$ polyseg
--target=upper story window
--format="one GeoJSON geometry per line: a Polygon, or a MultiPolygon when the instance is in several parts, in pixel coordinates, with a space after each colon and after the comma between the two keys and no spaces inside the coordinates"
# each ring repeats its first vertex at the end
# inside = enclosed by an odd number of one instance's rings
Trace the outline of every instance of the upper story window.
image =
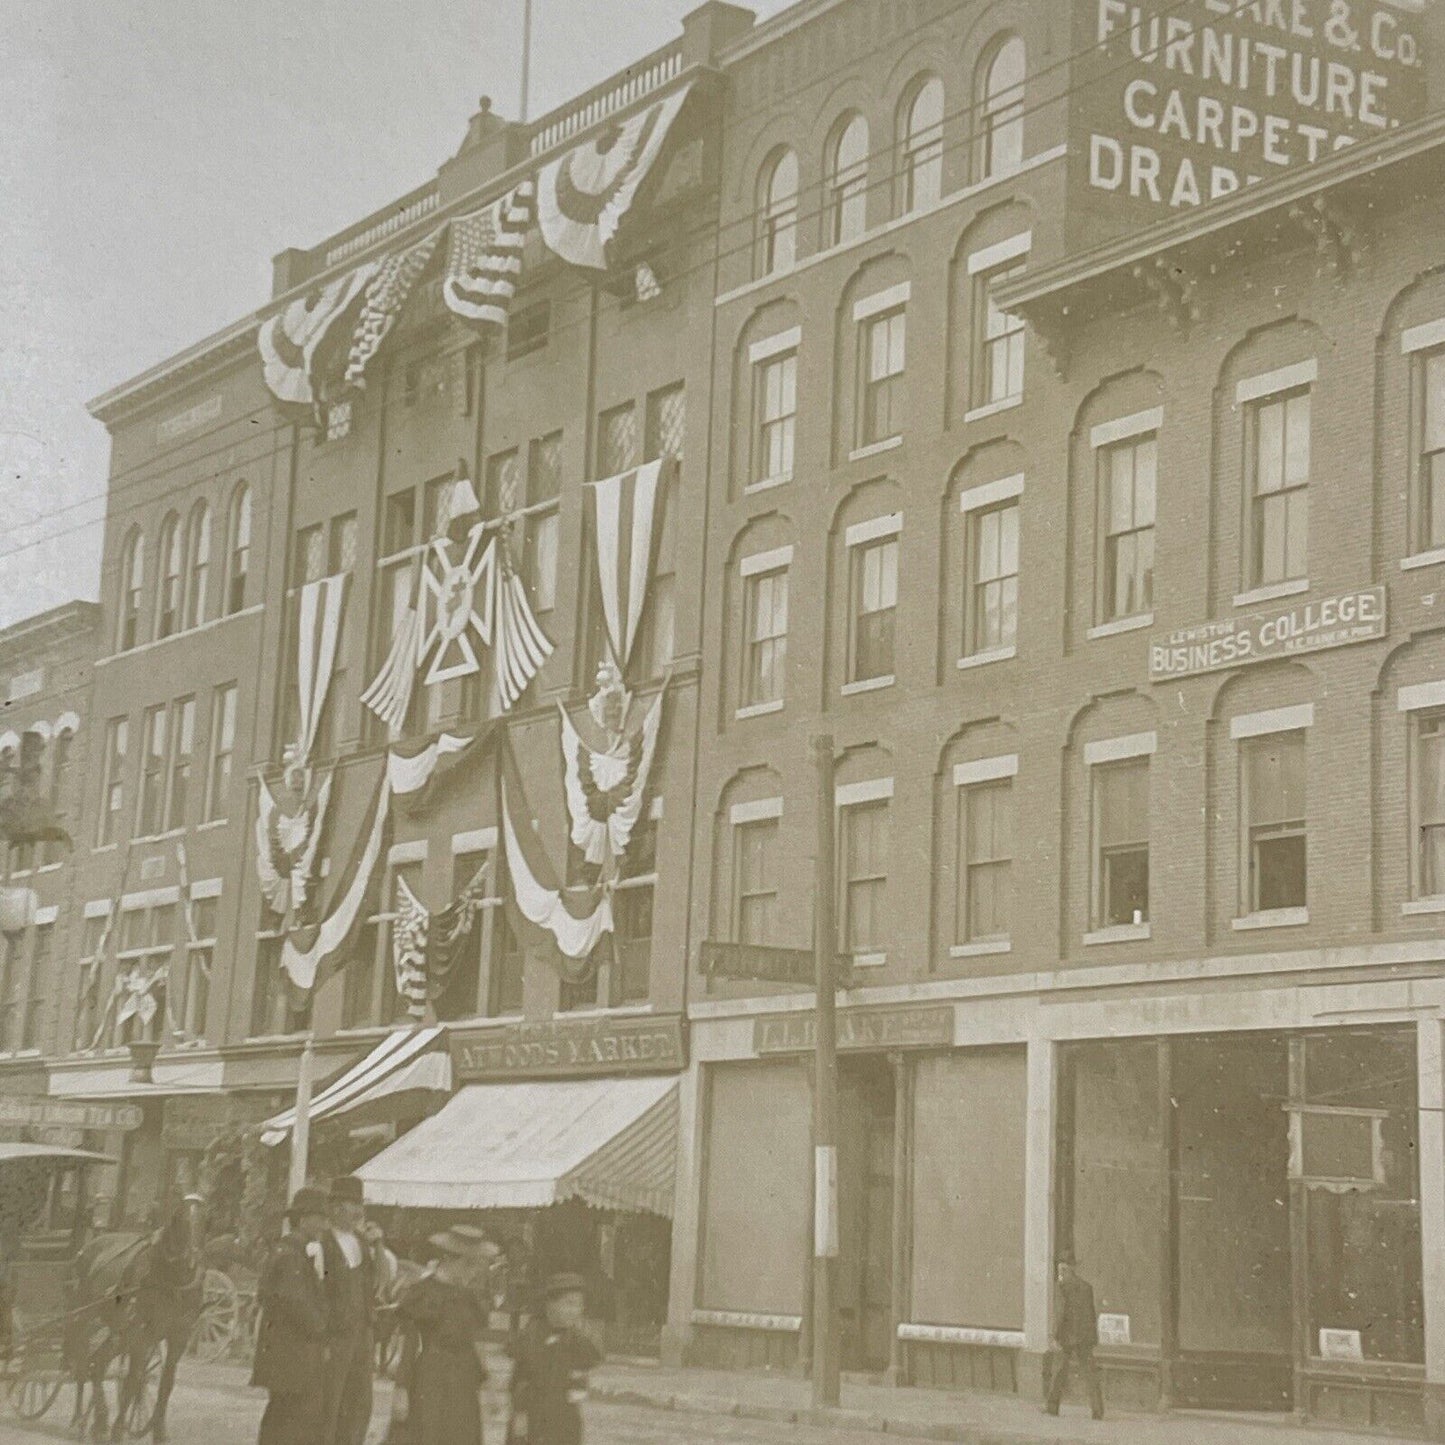
{"type": "Polygon", "coordinates": [[[860,447],[872,445],[901,436],[903,428],[904,371],[906,356],[906,322],[905,305],[909,290],[906,282],[878,297],[866,298],[853,311],[859,326],[859,388],[857,442],[860,447]]]}
{"type": "Polygon", "coordinates": [[[1006,944],[1011,934],[1011,879],[1014,848],[1014,809],[1013,782],[1019,764],[1015,755],[959,764],[954,771],[956,797],[957,859],[954,948],[982,953],[978,945],[1006,944]]]}
{"type": "Polygon", "coordinates": [[[1417,548],[1422,551],[1445,547],[1445,345],[1417,353],[1413,357],[1416,398],[1415,415],[1419,418],[1414,442],[1418,527],[1417,548]]]}
{"type": "Polygon", "coordinates": [[[166,790],[167,736],[167,707],[161,704],[146,710],[143,723],[141,791],[137,833],[143,837],[155,836],[162,831],[166,790]]]}
{"type": "Polygon", "coordinates": [[[165,828],[169,830],[182,828],[187,824],[195,735],[195,698],[187,697],[173,702],[171,710],[169,771],[166,794],[165,815],[165,828]]]}
{"type": "Polygon", "coordinates": [[[627,402],[602,413],[599,417],[597,475],[602,478],[617,476],[637,466],[639,443],[636,408],[632,402],[627,402]]]}
{"type": "Polygon", "coordinates": [[[770,710],[782,705],[785,695],[789,596],[789,570],[793,548],[786,547],[744,558],[740,567],[743,586],[743,642],[740,710],[770,710]]]}
{"type": "Polygon", "coordinates": [[[139,625],[144,585],[145,543],[143,534],[138,530],[133,530],[123,550],[121,587],[117,635],[117,650],[123,651],[133,648],[139,643],[139,625]]]}
{"type": "Polygon", "coordinates": [[[885,908],[890,852],[889,806],[892,795],[892,778],[838,787],[837,791],[840,903],[840,950],[852,956],[858,965],[882,964],[889,934],[885,908]]]}
{"type": "Polygon", "coordinates": [[[941,80],[931,76],[916,83],[902,109],[900,129],[900,200],[902,212],[906,214],[936,204],[942,193],[943,131],[944,92],[941,80]]]}
{"type": "Polygon", "coordinates": [[[237,487],[232,497],[227,532],[227,551],[224,608],[228,616],[245,608],[250,561],[252,530],[252,502],[250,487],[243,481],[237,487]]]}
{"type": "Polygon", "coordinates": [[[216,687],[212,695],[206,796],[204,810],[206,821],[212,821],[225,817],[229,805],[235,746],[236,723],[237,684],[233,682],[216,687]]]}
{"type": "Polygon", "coordinates": [[[207,597],[211,550],[211,512],[208,504],[202,500],[193,507],[188,520],[186,551],[187,569],[184,605],[184,626],[191,629],[206,621],[207,597]]]}
{"type": "Polygon", "coordinates": [[[1020,499],[1024,478],[1018,476],[970,489],[959,496],[965,527],[964,659],[988,659],[1002,653],[1011,654],[1017,643],[1019,603],[1020,532],[1020,499]]]}
{"type": "Polygon", "coordinates": [[[763,170],[759,187],[758,275],[768,275],[790,268],[796,259],[799,173],[796,153],[790,149],[783,149],[770,158],[763,170]]]}
{"type": "Polygon", "coordinates": [[[749,353],[752,369],[752,454],[748,474],[749,487],[790,481],[794,470],[797,405],[797,376],[799,328],[753,344],[749,353]]]}
{"type": "Polygon", "coordinates": [[[1158,409],[1094,428],[1093,437],[1097,459],[1099,532],[1099,620],[1104,623],[1147,614],[1152,610],[1158,451],[1158,409]]]}
{"type": "Polygon", "coordinates": [[[972,254],[967,260],[973,288],[972,406],[976,408],[997,408],[1016,403],[1023,395],[1025,326],[1022,317],[1001,308],[996,299],[996,290],[1001,284],[1022,274],[1032,235],[1026,232],[972,254]]]}
{"type": "Polygon", "coordinates": [[[1418,713],[1415,719],[1414,755],[1416,779],[1415,862],[1416,896],[1426,898],[1445,897],[1445,712],[1437,709],[1418,713]]]}
{"type": "Polygon", "coordinates": [[[326,575],[326,532],[323,524],[319,523],[302,529],[298,532],[293,560],[293,586],[298,588],[308,583],[318,581],[326,575]]]}
{"type": "Polygon", "coordinates": [[[733,805],[730,811],[733,855],[733,886],[730,911],[731,936],[738,943],[767,944],[776,938],[776,914],[779,889],[778,864],[778,837],[782,806],[781,797],[733,805]]]}
{"type": "Polygon", "coordinates": [[[825,222],[824,245],[842,245],[862,235],[866,227],[868,153],[869,135],[866,120],[856,112],[839,122],[829,142],[825,168],[825,222]]]}
{"type": "Polygon", "coordinates": [[[158,549],[160,573],[157,595],[157,615],[155,635],[158,639],[167,638],[180,630],[183,556],[183,542],[179,519],[174,512],[166,517],[161,529],[158,549]]]}
{"type": "Polygon", "coordinates": [[[901,515],[895,514],[849,528],[846,537],[849,559],[850,597],[847,685],[891,681],[894,674],[895,621],[898,596],[898,567],[901,515]]]}
{"type": "Polygon", "coordinates": [[[1149,759],[1155,749],[1155,735],[1150,732],[1088,744],[1083,756],[1090,775],[1092,830],[1092,879],[1091,928],[1099,930],[1144,926],[1149,921],[1149,759]]]}
{"type": "Polygon", "coordinates": [[[1240,873],[1242,910],[1249,915],[1303,910],[1307,905],[1307,814],[1306,735],[1313,718],[1312,704],[1304,704],[1231,719],[1231,736],[1239,745],[1240,813],[1240,873]]]}
{"type": "Polygon", "coordinates": [[[128,721],[126,717],[113,718],[107,723],[103,761],[102,793],[97,832],[97,846],[105,846],[115,843],[119,837],[124,806],[125,769],[128,745],[128,721]]]}
{"type": "Polygon", "coordinates": [[[1255,588],[1302,582],[1307,577],[1311,430],[1311,387],[1318,373],[1313,359],[1239,381],[1234,399],[1244,412],[1247,555],[1244,568],[1247,586],[1255,588]]]}
{"type": "Polygon", "coordinates": [[[641,659],[645,677],[659,677],[674,659],[676,648],[676,564],[678,516],[686,430],[686,386],[680,382],[651,392],[646,399],[643,456],[647,463],[666,456],[677,462],[664,493],[658,500],[662,515],[655,557],[639,631],[634,646],[634,658],[641,659]]]}
{"type": "Polygon", "coordinates": [[[523,573],[534,612],[545,614],[556,606],[560,519],[560,496],[562,476],[562,431],[557,431],[531,442],[529,446],[526,491],[526,500],[529,511],[525,526],[523,573]]]}
{"type": "Polygon", "coordinates": [[[995,43],[987,55],[981,69],[975,110],[979,118],[978,153],[978,179],[982,180],[1016,171],[1023,162],[1023,130],[1026,66],[1026,50],[1021,37],[1010,35],[995,43]]]}

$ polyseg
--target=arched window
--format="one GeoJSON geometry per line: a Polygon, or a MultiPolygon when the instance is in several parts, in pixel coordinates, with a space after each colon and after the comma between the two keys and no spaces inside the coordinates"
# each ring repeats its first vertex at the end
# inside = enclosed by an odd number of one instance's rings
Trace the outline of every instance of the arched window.
{"type": "Polygon", "coordinates": [[[902,210],[907,213],[933,205],[940,199],[942,191],[943,125],[944,95],[942,83],[937,77],[928,77],[916,83],[903,109],[901,132],[901,154],[902,210]]]}
{"type": "Polygon", "coordinates": [[[830,140],[826,163],[825,245],[836,245],[854,239],[864,231],[866,222],[868,128],[866,120],[856,112],[838,123],[830,140]]]}
{"type": "Polygon", "coordinates": [[[759,273],[765,275],[791,267],[796,257],[796,233],[798,214],[798,165],[795,151],[784,149],[774,155],[764,169],[759,189],[760,234],[759,239],[759,273]]]}
{"type": "Polygon", "coordinates": [[[158,562],[160,573],[157,595],[157,615],[155,637],[160,640],[179,631],[183,553],[183,544],[179,520],[174,512],[166,517],[161,529],[158,552],[158,562]]]}
{"type": "Polygon", "coordinates": [[[144,538],[138,529],[132,531],[123,549],[122,572],[117,633],[117,650],[124,651],[133,648],[139,643],[139,621],[144,580],[145,552],[144,538]]]}
{"type": "Polygon", "coordinates": [[[252,511],[250,489],[243,481],[233,494],[228,527],[228,547],[225,600],[225,613],[229,615],[240,611],[245,607],[251,545],[252,511]]]}
{"type": "Polygon", "coordinates": [[[208,504],[202,500],[193,508],[189,518],[186,551],[188,569],[185,594],[184,625],[188,628],[196,627],[206,620],[207,596],[211,549],[211,512],[208,504]]]}
{"type": "Polygon", "coordinates": [[[978,148],[978,180],[1006,174],[1019,168],[1023,160],[1023,123],[1026,56],[1024,42],[1017,35],[1009,35],[996,42],[987,54],[980,72],[976,109],[980,117],[978,148]]]}

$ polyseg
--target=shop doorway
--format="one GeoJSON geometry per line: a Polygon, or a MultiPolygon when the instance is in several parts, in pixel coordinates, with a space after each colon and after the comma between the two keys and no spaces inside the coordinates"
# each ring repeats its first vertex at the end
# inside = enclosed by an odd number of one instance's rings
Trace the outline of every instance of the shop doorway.
{"type": "Polygon", "coordinates": [[[840,1252],[838,1285],[842,1365],[847,1370],[878,1372],[887,1368],[890,1357],[893,1279],[893,1238],[895,1091],[893,1072],[886,1059],[873,1055],[842,1060],[839,1083],[839,1206],[840,1252]]]}
{"type": "Polygon", "coordinates": [[[1174,1398],[1177,1405],[1210,1409],[1286,1411],[1293,1402],[1289,1155],[1289,1063],[1287,1042],[1279,1037],[1213,1037],[1173,1042],[1170,1091],[1174,1101],[1176,1242],[1174,1291],[1177,1349],[1173,1372],[1174,1398]]]}

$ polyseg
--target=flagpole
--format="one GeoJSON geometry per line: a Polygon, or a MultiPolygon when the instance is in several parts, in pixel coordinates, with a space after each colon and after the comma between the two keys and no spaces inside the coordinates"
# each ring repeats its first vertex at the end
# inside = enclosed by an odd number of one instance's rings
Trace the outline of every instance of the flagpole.
{"type": "Polygon", "coordinates": [[[306,1182],[308,1169],[310,1110],[313,1084],[315,1032],[314,1026],[307,1035],[299,1063],[296,1090],[288,1188],[288,1202],[306,1182]]]}
{"type": "Polygon", "coordinates": [[[524,124],[528,121],[532,23],[532,0],[523,0],[523,28],[521,62],[519,121],[524,124]]]}

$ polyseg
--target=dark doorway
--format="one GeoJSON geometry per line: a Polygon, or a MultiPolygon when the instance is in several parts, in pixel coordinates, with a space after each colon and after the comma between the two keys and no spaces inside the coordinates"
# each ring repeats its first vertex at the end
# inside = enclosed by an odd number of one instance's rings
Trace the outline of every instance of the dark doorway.
{"type": "Polygon", "coordinates": [[[1214,1409],[1289,1410],[1293,1398],[1288,1128],[1289,1064],[1286,1040],[1278,1037],[1216,1037],[1173,1041],[1171,1075],[1177,1165],[1174,1176],[1177,1214],[1176,1289],[1178,1353],[1174,1368],[1174,1398],[1178,1405],[1214,1409]]]}
{"type": "Polygon", "coordinates": [[[893,1276],[893,1234],[895,1094],[893,1072],[885,1058],[866,1056],[842,1061],[839,1085],[839,1199],[840,1253],[838,1286],[843,1368],[879,1372],[889,1364],[893,1276]]]}

